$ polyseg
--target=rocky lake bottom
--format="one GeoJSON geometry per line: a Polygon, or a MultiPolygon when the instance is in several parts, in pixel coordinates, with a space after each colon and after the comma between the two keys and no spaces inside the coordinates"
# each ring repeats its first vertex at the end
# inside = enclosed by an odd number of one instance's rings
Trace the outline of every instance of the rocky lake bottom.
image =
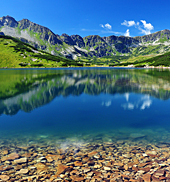
{"type": "Polygon", "coordinates": [[[111,131],[108,133],[96,133],[79,136],[72,136],[67,135],[63,136],[50,135],[18,135],[5,137],[1,136],[0,145],[0,181],[36,181],[43,181],[47,182],[58,181],[109,181],[117,182],[128,181],[136,182],[161,181],[170,181],[170,141],[168,140],[170,137],[170,132],[160,129],[156,131],[148,130],[135,133],[127,132],[127,130],[111,131]]]}

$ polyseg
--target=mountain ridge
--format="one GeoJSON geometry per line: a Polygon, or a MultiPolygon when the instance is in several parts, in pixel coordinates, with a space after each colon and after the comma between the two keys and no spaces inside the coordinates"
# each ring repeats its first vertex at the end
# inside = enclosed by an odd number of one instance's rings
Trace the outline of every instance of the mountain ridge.
{"type": "Polygon", "coordinates": [[[17,38],[26,43],[30,44],[36,48],[46,51],[54,55],[65,56],[66,58],[77,59],[83,57],[94,57],[113,56],[117,55],[122,56],[134,56],[152,54],[152,53],[156,55],[170,51],[170,30],[165,29],[148,35],[132,37],[118,36],[113,35],[106,37],[101,37],[98,35],[91,35],[83,37],[79,35],[73,35],[69,36],[68,34],[64,33],[61,35],[56,34],[46,27],[38,24],[34,23],[27,19],[23,19],[17,22],[13,17],[9,16],[4,16],[0,18],[0,32],[13,37],[17,38]],[[150,46],[154,46],[157,50],[156,54],[151,51],[149,53],[150,46]]]}

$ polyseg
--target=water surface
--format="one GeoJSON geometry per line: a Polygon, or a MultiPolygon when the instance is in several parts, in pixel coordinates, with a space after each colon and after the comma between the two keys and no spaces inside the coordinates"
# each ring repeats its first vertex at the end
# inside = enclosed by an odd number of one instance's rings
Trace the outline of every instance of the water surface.
{"type": "Polygon", "coordinates": [[[91,68],[87,69],[76,69],[34,69],[0,70],[0,132],[1,140],[7,141],[16,140],[24,143],[39,142],[55,143],[67,141],[94,142],[113,142],[118,140],[157,143],[169,143],[170,129],[170,70],[136,69],[91,68]]]}

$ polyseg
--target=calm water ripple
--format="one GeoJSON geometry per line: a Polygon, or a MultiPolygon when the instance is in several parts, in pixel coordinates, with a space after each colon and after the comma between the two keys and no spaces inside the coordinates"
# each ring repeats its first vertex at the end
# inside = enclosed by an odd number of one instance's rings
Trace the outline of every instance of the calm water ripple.
{"type": "Polygon", "coordinates": [[[77,141],[78,145],[86,141],[91,142],[112,142],[120,140],[159,143],[169,143],[170,129],[170,74],[169,70],[137,69],[125,69],[99,68],[97,69],[91,68],[89,69],[34,69],[0,70],[0,134],[2,140],[14,140],[31,143],[41,142],[66,144],[72,141],[77,141]]]}

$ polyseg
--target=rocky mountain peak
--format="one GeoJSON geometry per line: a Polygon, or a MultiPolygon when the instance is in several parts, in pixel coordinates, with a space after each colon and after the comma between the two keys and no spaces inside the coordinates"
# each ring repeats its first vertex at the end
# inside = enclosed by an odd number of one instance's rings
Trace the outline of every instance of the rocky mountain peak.
{"type": "Polygon", "coordinates": [[[29,27],[31,27],[29,26],[33,24],[30,20],[26,19],[23,19],[17,22],[19,22],[19,28],[22,29],[27,29],[29,27]]]}
{"type": "Polygon", "coordinates": [[[3,26],[17,27],[18,26],[18,22],[12,17],[8,15],[6,16],[2,16],[4,17],[0,18],[0,27],[3,26]]]}
{"type": "Polygon", "coordinates": [[[91,36],[87,36],[83,38],[84,42],[85,42],[86,46],[92,47],[95,46],[96,43],[100,43],[100,45],[106,45],[106,43],[104,39],[98,35],[89,35],[91,36]]]}
{"type": "Polygon", "coordinates": [[[83,38],[79,35],[71,35],[72,40],[73,40],[78,47],[84,48],[85,46],[85,44],[83,38]]]}
{"type": "Polygon", "coordinates": [[[72,36],[67,35],[69,34],[63,33],[60,37],[60,39],[64,42],[69,45],[76,45],[72,38],[70,37],[72,36]]]}

